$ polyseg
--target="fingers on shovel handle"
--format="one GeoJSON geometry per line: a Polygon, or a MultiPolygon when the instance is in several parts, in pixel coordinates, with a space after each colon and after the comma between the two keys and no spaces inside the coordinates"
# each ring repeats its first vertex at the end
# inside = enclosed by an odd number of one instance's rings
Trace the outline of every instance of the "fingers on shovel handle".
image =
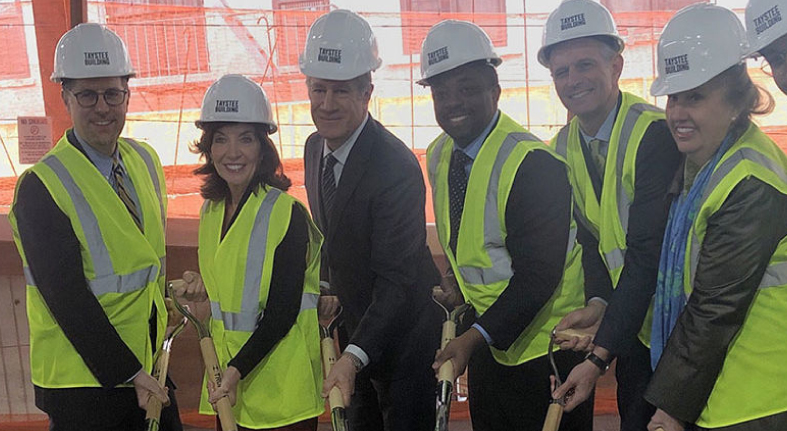
{"type": "Polygon", "coordinates": [[[559,427],[562,417],[564,408],[560,403],[554,403],[549,406],[547,414],[542,431],[557,431],[559,427]]]}
{"type": "MultiPolygon", "coordinates": [[[[222,377],[222,372],[218,360],[213,342],[211,337],[200,338],[200,348],[208,377],[217,387],[221,385],[222,377]]],[[[216,401],[216,407],[222,427],[224,431],[237,431],[235,420],[229,400],[226,396],[216,401]]]]}
{"type": "Polygon", "coordinates": [[[180,279],[174,279],[176,280],[171,280],[168,282],[172,289],[175,291],[181,290],[186,288],[187,284],[184,280],[180,279]]]}
{"type": "Polygon", "coordinates": [[[574,337],[581,338],[588,337],[592,337],[592,334],[573,329],[566,329],[564,330],[555,331],[555,338],[559,340],[563,340],[567,341],[572,339],[574,337]]]}
{"type": "Polygon", "coordinates": [[[345,408],[342,395],[341,391],[338,387],[334,386],[329,393],[329,405],[332,410],[336,408],[345,408]]]}

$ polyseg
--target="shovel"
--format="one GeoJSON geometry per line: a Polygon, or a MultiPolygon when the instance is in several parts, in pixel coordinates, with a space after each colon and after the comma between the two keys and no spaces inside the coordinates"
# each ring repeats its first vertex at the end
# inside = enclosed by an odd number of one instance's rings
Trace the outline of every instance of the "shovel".
{"type": "MultiPolygon", "coordinates": [[[[201,353],[205,366],[207,376],[217,387],[221,385],[222,379],[222,371],[218,363],[218,359],[211,335],[207,326],[194,316],[190,311],[175,300],[173,290],[182,286],[186,282],[182,280],[173,280],[167,283],[167,290],[170,297],[173,298],[173,303],[178,311],[182,313],[194,326],[197,331],[200,344],[201,353]]],[[[230,402],[227,397],[223,397],[216,402],[216,408],[223,431],[237,431],[237,427],[230,402]]]]}
{"type": "MultiPolygon", "coordinates": [[[[173,340],[182,332],[188,321],[184,315],[181,321],[176,325],[165,339],[158,353],[152,376],[157,380],[159,385],[163,387],[165,383],[173,340]]],[[[146,431],[158,431],[160,427],[160,417],[162,408],[162,404],[156,397],[150,397],[146,407],[146,431]]]]}
{"type": "MultiPolygon", "coordinates": [[[[321,339],[321,350],[324,375],[328,375],[332,367],[337,360],[337,356],[333,336],[334,329],[341,324],[340,316],[343,309],[339,308],[339,310],[330,321],[327,326],[320,325],[321,339]]],[[[340,389],[334,386],[329,393],[329,404],[331,412],[331,419],[333,431],[347,431],[349,428],[346,417],[345,407],[340,389]]]]}
{"type": "MultiPolygon", "coordinates": [[[[554,359],[554,341],[557,339],[568,340],[574,337],[585,337],[591,335],[583,332],[570,329],[559,331],[553,329],[548,346],[548,358],[555,377],[555,386],[556,388],[562,385],[562,381],[554,359]]],[[[549,406],[542,431],[557,431],[561,421],[564,410],[565,402],[565,398],[570,396],[574,390],[572,388],[563,399],[552,399],[549,406]]]]}
{"type": "MultiPolygon", "coordinates": [[[[436,402],[436,418],[435,431],[448,431],[448,426],[451,400],[453,395],[453,391],[455,376],[455,372],[452,361],[448,360],[441,365],[438,371],[438,378],[436,402]]],[[[441,345],[440,348],[444,349],[449,342],[455,338],[456,334],[456,328],[459,317],[470,307],[470,303],[465,303],[455,308],[451,312],[433,297],[434,302],[442,308],[445,313],[446,319],[442,327],[441,345]]]]}

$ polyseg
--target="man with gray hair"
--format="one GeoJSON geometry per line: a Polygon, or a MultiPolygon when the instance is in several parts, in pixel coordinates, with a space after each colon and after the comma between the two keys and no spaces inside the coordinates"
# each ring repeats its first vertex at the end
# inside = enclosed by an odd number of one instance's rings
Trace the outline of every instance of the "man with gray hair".
{"type": "Polygon", "coordinates": [[[306,75],[312,116],[317,131],[307,139],[304,152],[306,187],[313,218],[324,234],[322,282],[340,301],[345,326],[350,336],[348,345],[325,379],[324,397],[335,385],[342,391],[351,428],[359,430],[425,431],[434,428],[434,391],[436,383],[430,367],[432,356],[438,345],[440,324],[438,308],[430,299],[432,287],[440,281],[426,244],[425,187],[419,164],[411,151],[367,112],[373,88],[370,74],[380,66],[376,40],[368,23],[354,12],[335,10],[317,19],[311,27],[300,63],[301,72],[306,75]]]}

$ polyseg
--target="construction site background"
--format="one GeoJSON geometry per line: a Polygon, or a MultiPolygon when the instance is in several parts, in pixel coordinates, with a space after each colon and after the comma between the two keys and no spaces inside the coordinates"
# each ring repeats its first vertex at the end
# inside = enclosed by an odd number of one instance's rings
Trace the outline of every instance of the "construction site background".
{"type": "MultiPolygon", "coordinates": [[[[194,126],[206,88],[223,74],[240,73],[261,84],[271,101],[280,131],[272,136],[284,161],[286,174],[293,180],[292,194],[304,201],[302,154],[305,138],[313,131],[305,83],[297,64],[309,26],[319,16],[335,8],[355,10],[369,21],[378,39],[383,65],[373,76],[374,88],[369,112],[416,152],[423,165],[425,148],[441,132],[434,118],[429,90],[415,83],[420,77],[420,45],[431,25],[448,18],[473,21],[486,30],[504,61],[498,69],[502,91],[499,108],[544,140],[549,140],[566,121],[568,115],[553,88],[549,71],[536,61],[544,22],[559,0],[334,0],[130,0],[113,2],[87,1],[87,21],[102,23],[116,31],[127,44],[137,76],[130,81],[131,97],[124,135],[149,142],[156,150],[165,166],[169,202],[168,219],[168,272],[174,276],[195,264],[196,222],[202,201],[198,191],[201,179],[191,173],[200,161],[188,148],[201,132],[194,126]]],[[[57,141],[71,123],[60,99],[60,87],[49,80],[56,41],[68,28],[70,8],[67,0],[0,0],[0,217],[0,429],[14,421],[42,418],[41,413],[34,407],[28,367],[28,343],[21,264],[12,243],[7,218],[17,178],[29,165],[20,162],[17,116],[49,116],[53,129],[53,141],[57,141]]],[[[673,13],[693,0],[601,0],[613,14],[626,45],[621,88],[663,106],[666,99],[650,97],[648,90],[656,72],[656,46],[661,30],[673,13]]],[[[775,97],[777,110],[756,120],[782,148],[787,148],[787,101],[760,67],[760,60],[748,60],[753,79],[775,97]]],[[[198,392],[199,374],[176,377],[183,393],[198,392]]],[[[746,0],[729,0],[715,2],[736,11],[741,18],[746,0]]],[[[187,409],[195,407],[194,395],[187,395],[181,403],[187,409]]],[[[427,221],[434,222],[430,200],[427,204],[427,221]]],[[[614,411],[614,392],[611,406],[601,408],[614,411]]]]}

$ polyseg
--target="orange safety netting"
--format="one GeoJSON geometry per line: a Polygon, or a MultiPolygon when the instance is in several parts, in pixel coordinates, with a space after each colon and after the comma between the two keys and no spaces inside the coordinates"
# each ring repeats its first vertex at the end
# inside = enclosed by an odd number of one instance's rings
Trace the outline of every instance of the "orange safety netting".
{"type": "MultiPolygon", "coordinates": [[[[262,84],[273,105],[280,132],[272,136],[285,163],[286,172],[294,181],[292,192],[304,201],[301,158],[303,142],[313,130],[306,89],[297,64],[310,24],[334,5],[322,0],[273,0],[274,10],[232,8],[223,0],[220,7],[204,7],[202,0],[149,0],[143,4],[136,2],[88,2],[89,20],[105,23],[119,34],[127,44],[137,75],[131,82],[131,97],[125,134],[149,142],[157,150],[166,168],[171,217],[196,217],[201,201],[198,194],[199,180],[190,173],[200,161],[187,147],[200,135],[192,123],[197,118],[203,94],[210,84],[225,73],[241,73],[262,84]]],[[[549,139],[565,121],[566,113],[552,87],[548,71],[535,61],[541,30],[549,9],[538,3],[523,1],[523,13],[506,13],[506,2],[498,0],[452,1],[399,1],[401,12],[361,12],[377,34],[384,63],[374,76],[375,90],[369,111],[423,158],[423,150],[440,131],[435,123],[428,91],[414,83],[420,78],[419,45],[431,25],[444,19],[463,19],[477,22],[488,32],[504,61],[498,70],[503,90],[499,107],[543,139],[549,139]]],[[[37,59],[27,58],[31,41],[23,29],[36,24],[25,16],[29,3],[17,1],[0,4],[0,58],[5,59],[0,71],[0,91],[12,96],[0,108],[0,138],[4,154],[0,154],[0,212],[7,212],[17,175],[28,166],[19,164],[15,115],[43,115],[48,105],[61,103],[59,99],[41,101],[42,89],[54,85],[37,75],[37,59]]],[[[674,9],[683,6],[688,0],[656,0],[634,4],[618,0],[602,1],[613,11],[620,31],[627,43],[626,62],[620,87],[655,101],[647,92],[655,71],[655,45],[661,29],[672,14],[674,9]]],[[[778,112],[760,121],[778,142],[784,141],[786,118],[778,112]]],[[[754,68],[752,77],[774,92],[772,81],[754,68]]]]}

